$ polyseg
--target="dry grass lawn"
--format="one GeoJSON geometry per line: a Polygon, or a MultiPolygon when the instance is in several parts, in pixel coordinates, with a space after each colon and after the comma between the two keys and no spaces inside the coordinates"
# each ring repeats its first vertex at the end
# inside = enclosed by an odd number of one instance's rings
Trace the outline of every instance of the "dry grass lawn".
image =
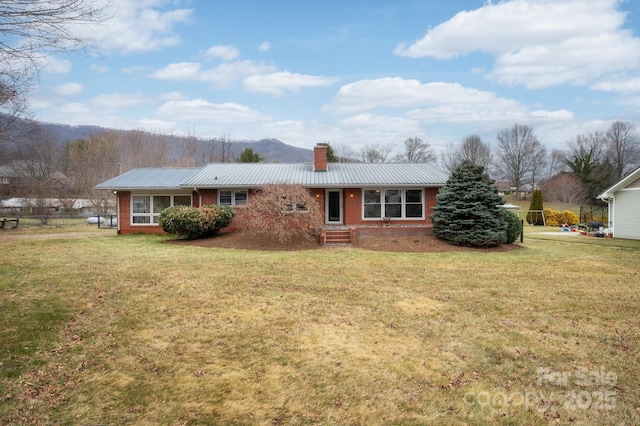
{"type": "Polygon", "coordinates": [[[166,244],[163,236],[123,236],[115,237],[1,241],[0,292],[0,424],[265,424],[269,425],[474,424],[640,424],[640,341],[639,242],[595,239],[579,241],[561,237],[527,238],[522,249],[506,252],[392,253],[353,248],[263,252],[166,244]]]}

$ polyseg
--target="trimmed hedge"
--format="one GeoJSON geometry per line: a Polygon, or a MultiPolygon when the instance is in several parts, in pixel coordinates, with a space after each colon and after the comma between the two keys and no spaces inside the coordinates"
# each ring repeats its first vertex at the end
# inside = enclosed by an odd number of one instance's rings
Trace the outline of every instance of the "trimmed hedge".
{"type": "Polygon", "coordinates": [[[205,238],[216,234],[221,229],[229,225],[234,215],[233,210],[230,206],[211,205],[199,208],[183,206],[178,206],[166,208],[160,213],[159,226],[166,232],[170,234],[176,234],[182,238],[191,239],[205,238]]]}

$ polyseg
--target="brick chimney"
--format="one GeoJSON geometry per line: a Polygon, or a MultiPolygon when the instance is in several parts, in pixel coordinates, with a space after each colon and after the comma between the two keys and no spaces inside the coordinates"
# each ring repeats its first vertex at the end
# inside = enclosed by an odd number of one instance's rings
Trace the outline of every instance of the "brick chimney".
{"type": "Polygon", "coordinates": [[[327,171],[327,151],[328,149],[326,145],[321,145],[319,144],[314,147],[314,171],[327,171]]]}

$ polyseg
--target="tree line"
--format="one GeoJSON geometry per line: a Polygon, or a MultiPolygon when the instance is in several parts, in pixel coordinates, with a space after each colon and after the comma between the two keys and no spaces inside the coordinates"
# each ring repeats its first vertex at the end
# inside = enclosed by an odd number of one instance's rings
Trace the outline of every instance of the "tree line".
{"type": "MultiPolygon", "coordinates": [[[[565,149],[554,149],[549,152],[530,126],[516,124],[497,133],[494,147],[477,135],[466,136],[460,143],[449,144],[438,156],[430,144],[417,137],[405,139],[400,154],[393,154],[395,146],[369,144],[356,151],[343,144],[322,143],[328,147],[328,161],[333,162],[428,162],[436,164],[451,173],[465,161],[483,167],[492,178],[506,184],[516,196],[541,187],[547,200],[576,204],[597,203],[596,197],[608,187],[640,166],[640,139],[633,123],[616,121],[606,130],[577,135],[567,141],[565,149]]],[[[82,198],[94,200],[98,206],[106,201],[106,195],[94,189],[95,185],[136,167],[193,167],[215,162],[257,162],[265,160],[249,147],[238,155],[233,154],[233,141],[227,136],[204,140],[195,137],[177,138],[171,135],[154,134],[142,131],[104,131],[85,139],[70,141],[61,146],[34,122],[22,128],[19,143],[1,144],[0,163],[5,164],[11,163],[18,175],[27,177],[24,186],[5,196],[52,197],[71,200],[82,198]]]]}
{"type": "Polygon", "coordinates": [[[532,126],[517,124],[498,132],[493,146],[477,135],[465,136],[461,142],[450,144],[437,156],[429,144],[418,138],[410,138],[405,141],[403,153],[393,156],[393,145],[368,145],[356,152],[343,145],[337,145],[331,150],[337,161],[385,162],[390,161],[413,162],[436,162],[450,174],[461,164],[466,161],[483,167],[493,179],[506,183],[511,191],[517,196],[542,187],[547,200],[576,204],[598,203],[597,196],[613,184],[640,167],[640,140],[635,124],[617,120],[605,130],[577,135],[566,142],[566,148],[550,150],[539,140],[532,126]]]}

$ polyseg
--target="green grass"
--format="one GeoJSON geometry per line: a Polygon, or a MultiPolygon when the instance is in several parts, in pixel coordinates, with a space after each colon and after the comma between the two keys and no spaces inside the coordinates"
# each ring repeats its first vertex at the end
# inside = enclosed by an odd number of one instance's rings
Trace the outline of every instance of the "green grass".
{"type": "Polygon", "coordinates": [[[371,252],[358,249],[330,249],[283,253],[190,247],[165,243],[167,237],[147,236],[3,241],[0,269],[0,424],[548,424],[639,424],[640,333],[638,280],[640,241],[538,235],[539,227],[526,227],[524,249],[507,252],[395,253],[371,252]],[[615,373],[615,383],[578,384],[576,373],[615,373]],[[540,367],[570,377],[566,384],[555,385],[540,375],[540,367]]]}

